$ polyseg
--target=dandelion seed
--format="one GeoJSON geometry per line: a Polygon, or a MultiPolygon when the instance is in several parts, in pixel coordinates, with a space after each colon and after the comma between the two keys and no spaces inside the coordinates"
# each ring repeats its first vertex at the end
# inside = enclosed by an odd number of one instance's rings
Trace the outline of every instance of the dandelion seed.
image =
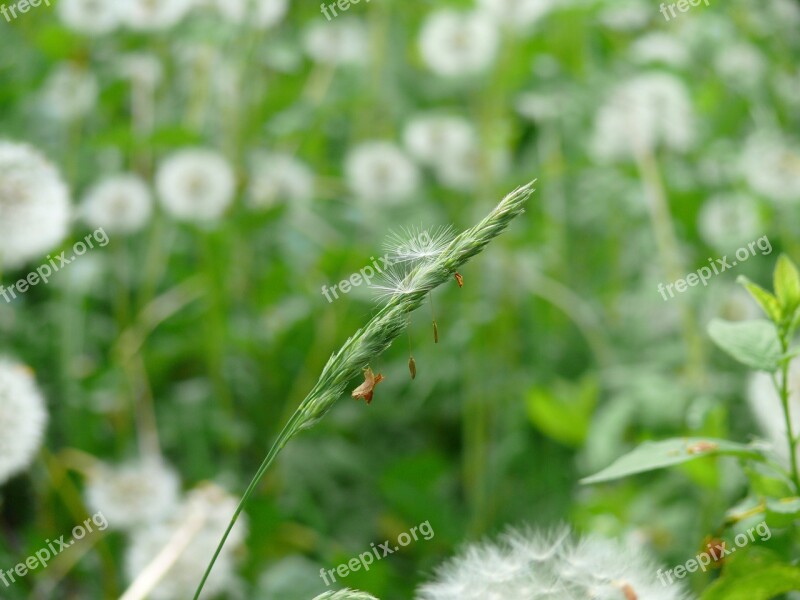
{"type": "Polygon", "coordinates": [[[398,232],[392,231],[384,244],[384,248],[389,255],[393,263],[399,263],[432,260],[441,254],[450,244],[455,236],[453,227],[437,227],[430,231],[419,228],[403,228],[398,232]]]}
{"type": "Polygon", "coordinates": [[[406,296],[427,289],[424,278],[418,269],[411,268],[409,263],[396,263],[391,265],[383,271],[369,287],[378,297],[381,301],[389,301],[396,298],[406,296]]]}
{"type": "Polygon", "coordinates": [[[44,399],[35,381],[32,371],[25,366],[5,358],[0,358],[0,485],[29,466],[33,460],[41,445],[47,421],[47,411],[44,399]]]}
{"type": "Polygon", "coordinates": [[[374,392],[374,388],[385,378],[380,374],[374,375],[372,370],[369,367],[364,370],[364,375],[365,381],[352,392],[352,397],[357,400],[360,399],[364,399],[368,405],[372,400],[374,392]]]}

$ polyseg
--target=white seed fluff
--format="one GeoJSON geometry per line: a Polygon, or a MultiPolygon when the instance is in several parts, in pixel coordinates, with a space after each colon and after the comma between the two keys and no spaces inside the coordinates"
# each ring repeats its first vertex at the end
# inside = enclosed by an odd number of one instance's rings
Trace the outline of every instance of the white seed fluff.
{"type": "Polygon", "coordinates": [[[631,593],[643,600],[680,600],[686,597],[679,585],[662,586],[656,578],[657,569],[641,547],[628,547],[616,541],[593,537],[576,540],[571,539],[568,531],[562,530],[549,535],[513,531],[502,536],[499,542],[486,542],[468,546],[462,553],[439,568],[435,580],[422,586],[417,593],[416,600],[548,600],[625,599],[631,593]]]}
{"type": "Polygon", "coordinates": [[[66,62],[58,64],[46,79],[40,96],[40,106],[44,115],[57,121],[68,122],[87,116],[96,106],[99,93],[99,85],[94,74],[86,68],[73,63],[66,62]]]}
{"type": "Polygon", "coordinates": [[[48,416],[45,402],[32,373],[28,368],[7,358],[0,358],[0,484],[27,468],[32,462],[42,443],[48,416]]]}
{"type": "Polygon", "coordinates": [[[499,37],[496,25],[479,12],[461,12],[445,9],[432,13],[423,24],[419,40],[419,47],[423,61],[429,69],[438,75],[446,77],[456,77],[473,75],[486,71],[494,61],[498,49],[499,37]]]}
{"type": "Polygon", "coordinates": [[[156,187],[160,201],[168,213],[180,220],[203,222],[213,221],[220,218],[233,201],[236,184],[234,171],[226,159],[215,151],[204,149],[185,149],[168,156],[159,166],[156,176],[156,187]]]}
{"type": "MultiPolygon", "coordinates": [[[[198,517],[204,518],[204,524],[193,536],[188,546],[148,597],[152,600],[174,600],[180,598],[192,598],[195,590],[238,503],[236,499],[214,484],[204,484],[191,492],[172,518],[164,522],[156,523],[134,532],[126,556],[126,571],[129,579],[133,580],[171,540],[187,519],[198,517]]],[[[246,518],[242,515],[233,529],[205,585],[201,598],[214,598],[233,584],[235,572],[235,552],[241,548],[247,532],[246,518]]]]}
{"type": "Polygon", "coordinates": [[[118,4],[123,22],[131,29],[141,31],[156,31],[170,28],[180,23],[187,14],[194,6],[194,0],[114,0],[118,4]]]}
{"type": "Polygon", "coordinates": [[[152,198],[149,188],[143,179],[133,174],[122,174],[108,177],[95,185],[87,192],[80,209],[81,216],[86,223],[95,228],[101,227],[109,234],[117,233],[128,234],[141,230],[149,220],[152,213],[152,198]]]}
{"type": "Polygon", "coordinates": [[[630,158],[642,149],[654,150],[659,145],[677,152],[682,152],[691,148],[694,142],[694,118],[689,94],[681,79],[665,73],[652,72],[639,75],[617,86],[598,113],[590,151],[596,159],[604,161],[630,158]]]}
{"type": "Polygon", "coordinates": [[[65,25],[72,30],[80,33],[92,35],[100,35],[112,32],[119,26],[121,21],[118,6],[119,0],[60,0],[57,7],[60,18],[65,25]]]}
{"type": "Polygon", "coordinates": [[[725,194],[711,197],[703,205],[698,216],[698,230],[703,240],[710,246],[720,250],[730,250],[758,238],[762,230],[762,220],[759,213],[758,203],[752,198],[743,194],[725,194]]]}
{"type": "Polygon", "coordinates": [[[251,159],[250,178],[248,188],[248,205],[256,210],[269,208],[281,202],[285,202],[296,205],[307,205],[314,195],[315,181],[314,174],[306,163],[290,155],[279,153],[255,153],[251,159]]]}
{"type": "Polygon", "coordinates": [[[440,115],[433,114],[427,115],[422,114],[412,118],[405,127],[403,137],[404,146],[413,157],[420,162],[427,165],[435,165],[449,157],[456,155],[465,148],[472,148],[477,146],[478,136],[474,126],[468,120],[458,116],[440,115]]]}
{"type": "Polygon", "coordinates": [[[314,62],[330,65],[356,65],[365,62],[369,45],[366,28],[360,20],[350,18],[327,22],[316,22],[306,29],[303,38],[303,46],[306,53],[314,62]]]}
{"type": "Polygon", "coordinates": [[[785,204],[796,204],[800,199],[800,149],[779,134],[768,132],[757,132],[747,139],[739,164],[747,182],[753,191],[780,205],[785,204]]]}
{"type": "Polygon", "coordinates": [[[178,477],[172,469],[158,460],[153,459],[117,465],[102,465],[90,475],[85,491],[87,504],[92,510],[103,512],[112,529],[131,529],[164,519],[174,512],[178,504],[180,482],[178,477]]]}
{"type": "Polygon", "coordinates": [[[68,232],[71,208],[68,189],[56,168],[41,154],[29,145],[0,140],[0,265],[10,268],[16,268],[33,259],[43,258],[47,252],[63,241],[68,232]]]}
{"type": "Polygon", "coordinates": [[[398,146],[391,142],[379,141],[371,141],[362,143],[351,150],[347,157],[345,167],[346,178],[350,188],[360,199],[396,204],[411,196],[417,190],[419,183],[419,172],[415,165],[398,146]]]}

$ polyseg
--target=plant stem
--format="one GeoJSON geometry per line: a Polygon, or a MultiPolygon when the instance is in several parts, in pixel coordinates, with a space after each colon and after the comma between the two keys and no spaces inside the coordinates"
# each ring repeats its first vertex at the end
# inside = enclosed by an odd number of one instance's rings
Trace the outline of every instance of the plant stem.
{"type": "MultiPolygon", "coordinates": [[[[782,360],[781,373],[781,379],[779,391],[783,409],[787,432],[791,469],[791,476],[796,488],[796,492],[800,494],[800,472],[798,471],[797,450],[797,439],[793,433],[791,414],[789,387],[789,359],[782,360]]],[[[785,355],[788,351],[788,341],[783,334],[780,339],[782,350],[785,355]]]]}

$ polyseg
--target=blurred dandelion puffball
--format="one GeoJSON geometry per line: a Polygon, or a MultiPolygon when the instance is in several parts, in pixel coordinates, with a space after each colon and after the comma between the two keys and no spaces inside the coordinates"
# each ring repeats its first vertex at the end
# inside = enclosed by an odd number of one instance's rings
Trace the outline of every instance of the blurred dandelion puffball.
{"type": "Polygon", "coordinates": [[[100,35],[112,32],[120,25],[121,20],[118,5],[120,0],[60,0],[57,6],[58,13],[63,23],[70,29],[77,32],[90,35],[100,35]]]}
{"type": "Polygon", "coordinates": [[[367,30],[361,21],[353,18],[343,18],[329,23],[324,21],[314,23],[306,29],[303,38],[303,46],[306,53],[313,61],[321,64],[334,65],[360,64],[364,62],[369,48],[367,30]]]}
{"type": "MultiPolygon", "coordinates": [[[[193,535],[188,547],[180,555],[148,597],[152,600],[174,600],[178,598],[192,598],[205,569],[217,546],[238,503],[236,499],[214,484],[204,484],[190,492],[186,499],[169,520],[161,522],[154,522],[133,532],[126,556],[126,571],[129,579],[134,580],[172,539],[188,520],[196,520],[201,526],[193,535]]],[[[231,533],[228,543],[222,550],[203,590],[202,598],[213,598],[232,586],[235,575],[235,553],[242,547],[247,531],[246,521],[240,518],[231,533]]]]}
{"type": "Polygon", "coordinates": [[[45,80],[40,99],[41,110],[44,115],[56,121],[69,122],[85,117],[95,108],[99,93],[99,85],[95,76],[90,70],[73,63],[66,62],[57,65],[45,80]]]}
{"type": "Polygon", "coordinates": [[[121,465],[100,465],[89,477],[85,491],[87,505],[94,511],[102,512],[113,529],[130,529],[164,519],[174,511],[178,504],[180,482],[178,477],[172,469],[158,460],[151,459],[139,462],[131,462],[121,465]]]}
{"type": "MultiPolygon", "coordinates": [[[[764,436],[772,445],[779,458],[784,461],[786,468],[790,465],[785,416],[783,411],[781,399],[773,384],[770,374],[758,372],[751,375],[747,390],[747,398],[749,406],[764,436]]],[[[789,401],[792,424],[792,430],[795,435],[800,431],[800,360],[795,359],[790,363],[789,372],[789,401]]],[[[781,379],[780,373],[775,376],[780,383],[781,379]]],[[[800,447],[797,454],[800,459],[800,447]]]]}
{"type": "Polygon", "coordinates": [[[128,234],[138,231],[144,227],[149,220],[152,213],[152,198],[147,185],[139,176],[131,174],[123,174],[107,177],[88,190],[80,208],[80,213],[84,221],[91,226],[97,228],[101,227],[109,234],[119,233],[128,234]]]}
{"type": "Polygon", "coordinates": [[[710,246],[719,250],[734,248],[758,238],[762,230],[762,220],[759,213],[758,203],[751,197],[741,194],[726,194],[712,196],[703,205],[698,216],[698,228],[701,238],[710,246]]]}
{"type": "Polygon", "coordinates": [[[259,29],[265,29],[276,25],[282,21],[288,11],[289,5],[288,0],[211,0],[219,12],[224,18],[232,23],[240,25],[245,23],[259,29]]]}
{"type": "Polygon", "coordinates": [[[262,152],[254,154],[251,159],[250,174],[247,197],[249,206],[255,210],[271,208],[281,202],[288,202],[294,205],[306,205],[313,199],[315,184],[315,177],[308,165],[288,154],[262,152]]]}
{"type": "Polygon", "coordinates": [[[55,166],[30,145],[0,140],[0,266],[16,268],[33,259],[43,259],[45,254],[61,243],[68,233],[71,214],[71,208],[68,189],[55,166]]]}
{"type": "Polygon", "coordinates": [[[424,164],[434,166],[450,159],[465,148],[473,148],[477,146],[478,136],[473,124],[464,118],[450,115],[422,114],[414,117],[406,124],[403,135],[403,141],[406,148],[415,159],[424,164]]]}
{"type": "Polygon", "coordinates": [[[572,539],[568,530],[561,530],[547,535],[526,531],[510,531],[497,542],[487,542],[471,545],[438,569],[434,581],[419,587],[416,600],[585,600],[589,598],[618,599],[634,597],[644,600],[682,600],[686,597],[678,584],[663,586],[657,579],[657,567],[639,547],[627,547],[616,541],[594,537],[572,539]]]}
{"type": "Polygon", "coordinates": [[[517,29],[527,28],[540,20],[555,7],[555,0],[478,0],[478,5],[497,21],[517,29]]]}
{"type": "Polygon", "coordinates": [[[178,24],[194,6],[195,0],[112,0],[118,7],[122,20],[130,29],[142,31],[156,31],[170,28],[178,24]]]}
{"type": "Polygon", "coordinates": [[[0,358],[0,484],[27,468],[33,460],[41,445],[48,417],[44,399],[36,384],[33,374],[27,367],[6,358],[0,358]]]}
{"type": "Polygon", "coordinates": [[[684,152],[694,145],[694,120],[690,96],[683,82],[676,77],[665,73],[653,72],[639,75],[618,85],[598,112],[590,150],[595,159],[602,161],[627,160],[643,150],[653,150],[660,145],[677,152],[684,152]]]}
{"type": "Polygon", "coordinates": [[[161,202],[166,211],[178,220],[201,222],[213,221],[220,218],[233,201],[236,184],[234,171],[226,159],[215,151],[204,149],[185,149],[172,154],[161,163],[156,174],[156,188],[161,202]]]}
{"type": "Polygon", "coordinates": [[[346,159],[345,170],[346,179],[351,190],[361,199],[380,201],[391,204],[396,204],[408,198],[418,189],[420,178],[417,167],[398,146],[390,142],[378,141],[363,142],[351,150],[346,159]]]}
{"type": "Polygon", "coordinates": [[[446,77],[456,77],[474,75],[486,71],[494,61],[499,43],[499,35],[495,24],[480,12],[462,12],[446,9],[432,13],[423,24],[419,39],[419,48],[424,63],[435,74],[446,77]]]}
{"type": "Polygon", "coordinates": [[[800,198],[800,149],[783,138],[780,134],[762,131],[753,134],[747,139],[740,161],[740,167],[751,189],[779,205],[797,203],[800,198]]]}

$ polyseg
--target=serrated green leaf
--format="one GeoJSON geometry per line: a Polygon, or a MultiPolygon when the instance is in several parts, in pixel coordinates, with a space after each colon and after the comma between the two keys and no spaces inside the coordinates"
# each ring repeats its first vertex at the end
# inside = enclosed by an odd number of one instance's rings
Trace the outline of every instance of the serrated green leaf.
{"type": "Polygon", "coordinates": [[[760,286],[754,283],[744,276],[739,276],[736,281],[745,287],[745,288],[761,307],[764,312],[772,321],[776,323],[780,322],[782,315],[781,307],[777,298],[772,294],[760,286]]]}
{"type": "Polygon", "coordinates": [[[774,287],[775,293],[781,305],[782,311],[783,318],[791,319],[800,303],[800,274],[794,264],[788,256],[782,254],[778,259],[774,273],[774,287]]]}
{"type": "Polygon", "coordinates": [[[777,370],[782,353],[775,326],[770,322],[763,320],[757,320],[734,323],[715,319],[709,324],[708,329],[709,336],[721,349],[740,362],[752,368],[772,373],[777,370]]]}
{"type": "Polygon", "coordinates": [[[619,458],[607,468],[594,475],[583,479],[580,483],[589,484],[613,480],[636,474],[681,464],[704,456],[721,455],[729,455],[760,460],[764,457],[756,450],[749,446],[725,440],[697,438],[680,438],[653,442],[646,442],[627,454],[619,458]]]}

